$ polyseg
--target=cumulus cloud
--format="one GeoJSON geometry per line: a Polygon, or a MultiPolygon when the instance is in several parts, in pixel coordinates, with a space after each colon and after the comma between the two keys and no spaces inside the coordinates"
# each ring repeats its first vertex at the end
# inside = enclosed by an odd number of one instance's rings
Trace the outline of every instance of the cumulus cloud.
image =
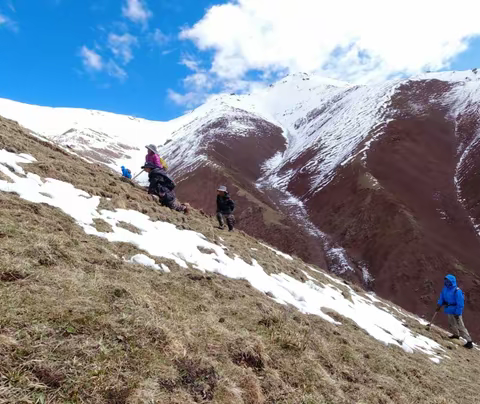
{"type": "Polygon", "coordinates": [[[412,74],[426,70],[437,70],[447,67],[452,59],[467,48],[469,39],[480,34],[478,19],[480,4],[479,0],[457,0],[454,4],[446,0],[406,0],[399,2],[380,0],[235,0],[229,3],[211,7],[200,21],[192,27],[183,30],[180,37],[194,42],[199,50],[214,52],[210,73],[224,80],[236,80],[244,78],[251,70],[269,73],[315,72],[359,83],[380,80],[399,74],[412,74]]]}
{"type": "Polygon", "coordinates": [[[189,54],[183,54],[179,64],[183,65],[194,72],[186,76],[182,81],[183,85],[187,91],[185,94],[178,93],[170,89],[168,91],[168,97],[171,101],[180,106],[184,106],[188,108],[193,108],[204,102],[205,102],[214,86],[219,84],[218,79],[215,75],[209,73],[202,65],[201,61],[189,54]]]}
{"type": "Polygon", "coordinates": [[[235,93],[237,92],[248,93],[267,86],[266,82],[273,79],[273,74],[265,74],[261,77],[264,81],[256,80],[250,80],[238,78],[228,78],[220,77],[205,67],[201,60],[190,54],[184,53],[181,58],[180,64],[193,71],[182,80],[183,87],[187,90],[185,94],[178,93],[172,90],[168,91],[168,98],[176,104],[185,106],[188,108],[193,108],[204,102],[210,97],[220,93],[235,93]]]}
{"type": "Polygon", "coordinates": [[[101,71],[104,66],[102,56],[93,50],[85,46],[83,46],[80,51],[80,55],[82,59],[83,64],[86,69],[89,70],[101,71]]]}
{"type": "Polygon", "coordinates": [[[80,51],[80,55],[82,62],[84,66],[87,71],[92,73],[97,72],[105,72],[110,76],[115,78],[123,82],[127,79],[128,76],[125,70],[120,67],[114,60],[110,59],[105,62],[101,55],[94,50],[90,49],[86,46],[83,46],[80,51]]]}
{"type": "Polygon", "coordinates": [[[133,52],[132,48],[138,44],[138,41],[136,37],[128,33],[124,33],[123,35],[118,35],[111,32],[108,37],[108,45],[114,56],[121,60],[124,64],[128,64],[133,58],[133,52]]]}
{"type": "Polygon", "coordinates": [[[189,54],[183,54],[181,58],[180,64],[186,66],[187,68],[196,72],[202,70],[200,66],[201,62],[193,56],[189,54]]]}
{"type": "Polygon", "coordinates": [[[153,14],[149,9],[145,1],[141,0],[127,0],[122,8],[122,12],[123,16],[129,19],[133,22],[141,24],[145,26],[150,18],[151,18],[153,14]]]}
{"type": "Polygon", "coordinates": [[[192,88],[196,90],[208,90],[212,89],[214,85],[214,81],[211,75],[206,72],[198,72],[188,76],[183,80],[184,84],[188,89],[188,87],[192,88]]]}
{"type": "Polygon", "coordinates": [[[189,108],[193,108],[205,102],[208,97],[207,93],[198,92],[194,91],[188,92],[184,94],[179,93],[169,88],[168,93],[168,97],[171,101],[177,105],[189,108]]]}

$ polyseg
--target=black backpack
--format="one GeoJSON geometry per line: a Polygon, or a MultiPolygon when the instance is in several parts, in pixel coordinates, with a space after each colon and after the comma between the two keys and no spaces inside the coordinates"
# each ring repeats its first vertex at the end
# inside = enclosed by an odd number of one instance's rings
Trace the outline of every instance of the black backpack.
{"type": "Polygon", "coordinates": [[[166,188],[170,191],[172,191],[175,189],[176,185],[174,181],[166,174],[162,173],[161,176],[162,180],[159,183],[159,185],[166,188]]]}
{"type": "Polygon", "coordinates": [[[171,191],[173,191],[175,189],[176,185],[175,183],[170,177],[166,176],[165,177],[166,181],[165,182],[165,187],[171,191]]]}

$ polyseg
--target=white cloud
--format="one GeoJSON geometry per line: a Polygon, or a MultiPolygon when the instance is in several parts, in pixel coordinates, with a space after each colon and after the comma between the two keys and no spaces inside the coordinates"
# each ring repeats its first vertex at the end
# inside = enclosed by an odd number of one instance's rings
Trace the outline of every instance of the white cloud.
{"type": "Polygon", "coordinates": [[[125,70],[118,66],[114,60],[110,59],[106,63],[100,54],[93,50],[85,46],[83,46],[80,51],[80,56],[82,59],[83,64],[86,70],[90,72],[105,72],[110,76],[115,78],[123,82],[127,79],[128,76],[125,70]]]}
{"type": "Polygon", "coordinates": [[[80,55],[82,59],[83,64],[87,70],[91,70],[100,71],[104,68],[103,60],[101,55],[85,46],[83,46],[80,51],[80,55]]]}
{"type": "Polygon", "coordinates": [[[199,22],[182,32],[180,38],[194,41],[200,50],[214,50],[214,55],[210,72],[224,80],[237,80],[245,77],[247,73],[253,70],[269,73],[274,72],[315,72],[357,82],[381,80],[399,73],[412,74],[425,70],[436,70],[446,67],[453,58],[466,49],[470,38],[480,34],[478,19],[480,12],[480,0],[457,0],[454,4],[449,0],[406,0],[399,2],[375,0],[237,0],[231,3],[211,7],[199,22]]]}
{"type": "Polygon", "coordinates": [[[162,46],[166,44],[170,41],[171,37],[165,34],[158,28],[154,30],[154,32],[149,35],[150,41],[156,45],[161,46],[162,46]]]}
{"type": "Polygon", "coordinates": [[[181,64],[185,66],[189,69],[194,71],[197,72],[201,70],[200,65],[200,61],[196,59],[191,55],[187,54],[183,54],[180,63],[181,64]]]}
{"type": "Polygon", "coordinates": [[[193,91],[189,92],[185,94],[181,94],[169,89],[168,92],[168,97],[171,101],[180,106],[183,106],[188,108],[192,108],[197,106],[204,102],[209,96],[205,93],[193,91]]]}
{"type": "Polygon", "coordinates": [[[125,4],[122,8],[122,12],[123,16],[127,18],[136,23],[142,24],[142,25],[146,26],[148,19],[152,17],[152,12],[148,8],[144,0],[126,0],[125,4]]]}
{"type": "MultiPolygon", "coordinates": [[[[206,101],[210,97],[221,92],[225,93],[248,92],[265,87],[266,83],[258,81],[246,80],[238,78],[231,78],[225,79],[205,69],[200,60],[189,54],[183,54],[180,63],[194,72],[183,79],[183,85],[187,91],[185,94],[178,93],[172,90],[168,90],[168,98],[176,104],[191,108],[195,107],[206,101]]],[[[270,77],[270,75],[264,75],[270,77]]]]}
{"type": "Polygon", "coordinates": [[[108,74],[113,77],[116,78],[122,82],[126,80],[128,76],[127,72],[119,66],[112,60],[110,59],[108,63],[106,64],[105,68],[108,74]]]}
{"type": "Polygon", "coordinates": [[[110,33],[108,37],[108,45],[113,54],[123,62],[121,63],[128,64],[133,58],[133,53],[132,48],[138,44],[137,38],[128,33],[121,35],[110,33]]]}
{"type": "Polygon", "coordinates": [[[20,29],[18,29],[18,24],[13,20],[7,16],[2,14],[0,14],[0,28],[3,27],[4,27],[13,31],[16,32],[20,29]]]}
{"type": "Polygon", "coordinates": [[[214,81],[211,75],[210,75],[205,72],[198,72],[193,74],[186,77],[183,82],[185,86],[198,90],[208,90],[212,89],[214,85],[214,81]]]}

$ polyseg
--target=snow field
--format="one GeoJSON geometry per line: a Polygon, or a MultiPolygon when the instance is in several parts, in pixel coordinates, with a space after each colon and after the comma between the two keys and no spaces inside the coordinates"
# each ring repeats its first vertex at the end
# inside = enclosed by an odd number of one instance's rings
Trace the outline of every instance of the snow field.
{"type": "MultiPolygon", "coordinates": [[[[182,268],[190,267],[201,271],[217,273],[233,279],[244,279],[259,291],[269,295],[280,304],[290,304],[302,312],[316,315],[333,324],[341,324],[326,313],[334,311],[352,320],[374,338],[383,343],[399,346],[407,352],[422,352],[435,362],[440,361],[443,350],[439,344],[428,338],[413,333],[394,315],[374,305],[374,297],[364,298],[348,287],[349,296],[345,297],[339,285],[345,286],[338,280],[326,274],[320,273],[332,283],[322,284],[310,275],[307,282],[301,282],[283,273],[268,275],[254,258],[250,264],[237,256],[231,258],[225,254],[225,248],[210,242],[200,233],[176,228],[173,224],[158,221],[154,222],[147,216],[137,211],[120,209],[113,211],[98,209],[100,199],[76,188],[71,184],[52,179],[43,180],[38,176],[27,172],[18,164],[26,164],[36,161],[33,157],[25,154],[19,155],[0,149],[0,170],[10,181],[0,180],[0,191],[17,193],[23,199],[36,203],[45,203],[58,208],[73,218],[84,230],[87,234],[99,236],[113,242],[119,241],[131,243],[152,256],[173,260],[182,268]],[[94,225],[94,219],[103,219],[112,226],[112,232],[106,233],[97,231],[94,225]],[[140,230],[142,234],[135,234],[117,225],[122,221],[130,223],[140,230]]],[[[166,272],[170,271],[166,265],[157,265],[155,261],[143,254],[130,257],[129,261],[166,272]]],[[[292,261],[291,257],[276,250],[272,250],[288,261],[292,261]]]]}

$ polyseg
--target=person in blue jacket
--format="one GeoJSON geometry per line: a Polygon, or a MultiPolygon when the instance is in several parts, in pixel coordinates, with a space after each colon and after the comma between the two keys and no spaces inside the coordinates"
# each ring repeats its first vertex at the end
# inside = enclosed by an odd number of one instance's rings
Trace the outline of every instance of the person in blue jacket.
{"type": "Polygon", "coordinates": [[[121,168],[122,172],[122,176],[126,178],[131,179],[132,177],[131,171],[123,166],[121,168]]]}
{"type": "Polygon", "coordinates": [[[449,274],[444,279],[444,285],[438,302],[437,311],[440,311],[443,306],[445,306],[444,312],[447,314],[449,326],[453,333],[449,338],[452,339],[459,339],[461,335],[467,342],[464,347],[472,350],[473,346],[472,340],[464,324],[462,316],[464,307],[464,297],[463,292],[457,285],[455,276],[449,274]]]}

